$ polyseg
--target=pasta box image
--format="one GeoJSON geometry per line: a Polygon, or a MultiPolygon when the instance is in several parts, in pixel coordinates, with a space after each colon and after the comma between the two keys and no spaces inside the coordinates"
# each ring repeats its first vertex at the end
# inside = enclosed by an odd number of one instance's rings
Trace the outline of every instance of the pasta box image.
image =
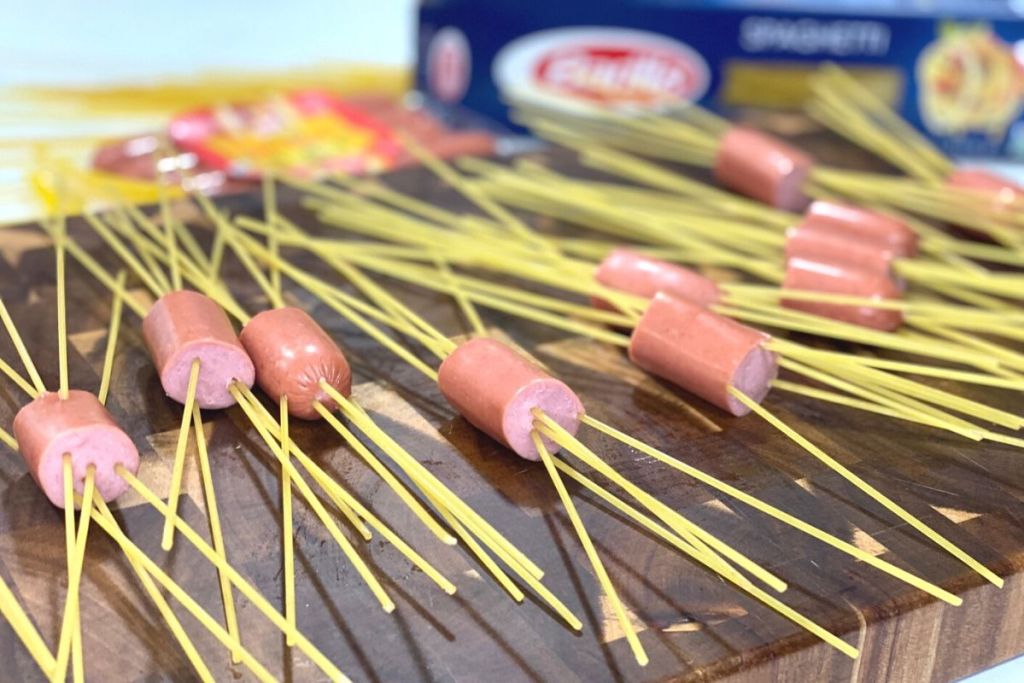
{"type": "Polygon", "coordinates": [[[419,15],[417,86],[437,108],[464,106],[506,123],[509,98],[528,99],[556,107],[643,108],[695,102],[720,112],[739,107],[798,108],[807,95],[809,78],[824,60],[846,68],[952,156],[1024,157],[1024,16],[1024,3],[998,0],[940,0],[913,2],[898,0],[836,0],[827,3],[804,0],[620,0],[614,2],[511,0],[424,0],[419,15]]]}

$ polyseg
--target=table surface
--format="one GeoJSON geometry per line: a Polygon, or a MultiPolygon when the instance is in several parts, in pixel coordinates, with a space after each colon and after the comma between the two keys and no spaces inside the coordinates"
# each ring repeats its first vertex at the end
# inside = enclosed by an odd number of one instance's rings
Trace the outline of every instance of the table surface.
{"type": "MultiPolygon", "coordinates": [[[[546,570],[547,585],[584,621],[583,633],[574,634],[536,600],[513,603],[464,550],[440,545],[325,424],[293,424],[296,441],[458,585],[458,594],[448,598],[379,538],[358,547],[399,607],[385,615],[315,516],[301,503],[295,508],[298,620],[302,631],[353,679],[367,681],[503,681],[810,680],[952,680],[1024,652],[1024,614],[1018,609],[1024,588],[1024,477],[1017,449],[993,444],[977,445],[945,433],[778,392],[768,395],[765,406],[1006,579],[1004,589],[995,588],[896,520],[754,415],[738,419],[641,373],[617,350],[499,315],[487,315],[488,323],[533,353],[579,393],[590,414],[960,595],[965,604],[952,608],[585,428],[580,438],[625,476],[778,574],[791,585],[782,599],[862,650],[855,662],[667,548],[576,487],[569,489],[652,659],[646,669],[637,666],[542,466],[516,458],[456,415],[434,386],[303,291],[289,285],[288,301],[305,307],[342,343],[355,369],[355,397],[387,431],[546,570]]],[[[81,590],[88,680],[188,680],[193,672],[112,542],[95,528],[90,536],[81,590]]],[[[275,605],[282,605],[278,468],[238,408],[203,413],[229,558],[275,605]]],[[[48,644],[56,643],[66,583],[62,513],[46,502],[14,453],[0,460],[0,573],[26,607],[48,644]]],[[[164,396],[141,341],[138,317],[126,312],[113,377],[110,409],[141,449],[140,479],[165,496],[181,407],[164,396]]],[[[38,229],[27,225],[0,232],[0,294],[25,337],[48,387],[58,384],[53,251],[38,229]]],[[[71,385],[96,390],[103,358],[111,295],[73,262],[68,269],[71,385]]],[[[117,502],[118,515],[132,538],[213,614],[220,614],[216,574],[180,537],[169,555],[158,549],[162,516],[129,494],[117,502]]],[[[244,642],[277,678],[305,681],[323,677],[304,655],[287,651],[281,635],[246,600],[236,597],[244,642]]],[[[448,334],[465,333],[452,301],[384,281],[448,334]]],[[[0,680],[42,680],[42,676],[6,624],[0,624],[0,680]]],[[[250,679],[180,608],[178,612],[217,679],[250,679]]],[[[180,508],[185,521],[203,529],[205,505],[191,446],[180,508]]],[[[428,174],[416,169],[392,178],[395,185],[447,206],[463,206],[428,174]]],[[[234,260],[224,270],[233,290],[251,312],[266,305],[234,260]]],[[[14,413],[29,400],[8,382],[0,382],[0,424],[9,429],[14,413]]],[[[955,387],[1006,409],[1020,409],[1019,395],[955,387]]],[[[259,211],[258,197],[228,199],[234,211],[259,211]]],[[[285,213],[304,220],[292,194],[281,193],[285,213]]],[[[76,218],[72,234],[95,246],[95,237],[76,218]]],[[[13,363],[15,352],[4,336],[0,356],[13,363]]],[[[320,265],[296,253],[296,259],[317,272],[320,265]]],[[[114,267],[113,257],[97,247],[102,262],[114,267]]]]}

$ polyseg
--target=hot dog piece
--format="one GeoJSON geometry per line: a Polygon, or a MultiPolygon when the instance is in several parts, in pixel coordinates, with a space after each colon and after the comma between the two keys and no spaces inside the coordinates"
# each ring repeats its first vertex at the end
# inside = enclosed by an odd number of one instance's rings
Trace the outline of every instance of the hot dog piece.
{"type": "Polygon", "coordinates": [[[96,492],[106,501],[111,501],[123,493],[128,485],[115,470],[118,464],[135,474],[139,466],[139,454],[131,439],[115,422],[106,409],[92,393],[72,389],[63,401],[57,393],[48,392],[41,395],[20,410],[14,418],[13,430],[29,472],[50,501],[58,507],[64,508],[63,477],[63,458],[65,453],[71,454],[74,489],[81,494],[89,465],[95,466],[96,492]]]}
{"type": "Polygon", "coordinates": [[[845,235],[863,242],[872,242],[890,250],[898,257],[912,257],[918,253],[918,234],[904,222],[892,216],[850,205],[828,201],[818,200],[812,203],[805,213],[802,226],[828,232],[845,235]]]}
{"type": "Polygon", "coordinates": [[[802,192],[805,182],[814,162],[810,156],[776,138],[748,128],[734,126],[721,138],[713,170],[714,178],[722,185],[738,193],[787,211],[801,212],[807,205],[810,199],[802,192]]]}
{"type": "Polygon", "coordinates": [[[199,378],[195,399],[201,408],[223,408],[234,404],[234,400],[228,389],[231,382],[236,380],[251,388],[255,378],[254,366],[238,339],[225,312],[211,299],[197,292],[181,290],[164,295],[156,302],[143,321],[143,335],[166,394],[178,402],[185,403],[192,363],[196,359],[200,360],[199,378]]]}
{"type": "MultiPolygon", "coordinates": [[[[837,264],[827,264],[800,258],[795,258],[788,261],[783,285],[784,289],[796,289],[839,294],[876,299],[900,299],[902,295],[900,288],[892,279],[883,273],[837,264]]],[[[790,299],[783,299],[781,303],[786,307],[845,322],[885,331],[895,330],[903,323],[902,311],[790,299]]]]}
{"type": "Polygon", "coordinates": [[[787,261],[795,258],[829,264],[846,265],[860,269],[890,275],[895,255],[893,251],[874,242],[864,242],[840,233],[830,232],[813,227],[805,222],[788,230],[786,234],[785,254],[787,261]]]}
{"type": "Polygon", "coordinates": [[[255,366],[257,383],[275,402],[287,395],[289,413],[298,418],[312,420],[321,417],[315,408],[317,401],[332,412],[337,406],[319,385],[322,379],[347,398],[351,392],[351,369],[343,353],[327,333],[304,311],[298,308],[288,307],[264,311],[252,318],[240,333],[240,340],[255,366]]]}
{"type": "Polygon", "coordinates": [[[727,391],[732,385],[759,403],[763,400],[778,372],[777,356],[762,346],[770,338],[766,334],[714,313],[691,302],[659,292],[653,299],[633,332],[629,349],[629,357],[636,365],[689,391],[736,416],[746,415],[750,410],[727,391]]]}
{"type": "Polygon", "coordinates": [[[947,185],[954,188],[974,191],[985,197],[990,198],[992,208],[997,211],[1003,210],[1012,205],[1018,205],[1024,197],[1024,187],[995,173],[979,169],[958,169],[949,175],[946,181],[947,185]]]}
{"type": "MultiPolygon", "coordinates": [[[[721,294],[715,282],[693,271],[675,264],[645,256],[625,248],[617,248],[602,261],[595,274],[595,279],[608,287],[651,299],[658,291],[664,291],[674,296],[684,298],[706,307],[719,301],[721,294]]],[[[594,299],[594,305],[599,308],[613,309],[611,305],[602,300],[594,299]]]]}
{"type": "MultiPolygon", "coordinates": [[[[567,385],[545,373],[535,365],[508,346],[492,339],[474,339],[460,345],[440,366],[438,383],[440,390],[450,404],[472,424],[528,460],[540,460],[531,438],[534,418],[531,410],[538,408],[571,434],[575,434],[585,411],[581,401],[567,385]]],[[[557,445],[545,439],[545,446],[553,453],[558,450],[557,445]]]]}

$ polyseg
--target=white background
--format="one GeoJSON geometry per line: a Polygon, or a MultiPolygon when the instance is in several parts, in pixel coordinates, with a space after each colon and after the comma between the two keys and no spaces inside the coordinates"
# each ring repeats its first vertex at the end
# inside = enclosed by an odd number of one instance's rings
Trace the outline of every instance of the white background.
{"type": "Polygon", "coordinates": [[[265,69],[271,67],[304,66],[326,61],[369,62],[388,65],[408,65],[413,61],[414,3],[410,0],[245,0],[176,0],[156,3],[149,0],[4,0],[0,18],[0,86],[18,83],[54,83],[143,82],[164,75],[185,75],[212,68],[265,69]]]}

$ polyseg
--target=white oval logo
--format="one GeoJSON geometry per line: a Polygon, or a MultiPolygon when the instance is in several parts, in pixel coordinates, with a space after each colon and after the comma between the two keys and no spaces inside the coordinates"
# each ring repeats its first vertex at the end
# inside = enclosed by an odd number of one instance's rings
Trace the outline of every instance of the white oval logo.
{"type": "Polygon", "coordinates": [[[494,63],[493,77],[502,93],[515,97],[534,100],[544,100],[545,104],[582,107],[615,108],[657,107],[699,100],[706,93],[709,83],[709,72],[705,60],[688,45],[662,35],[643,31],[589,27],[575,27],[547,30],[527,35],[510,43],[500,51],[494,63]]]}
{"type": "Polygon", "coordinates": [[[470,81],[471,71],[470,49],[465,34],[459,29],[452,27],[445,27],[438,32],[431,42],[427,52],[426,67],[427,82],[430,91],[440,102],[453,103],[460,101],[466,93],[470,81]]]}

